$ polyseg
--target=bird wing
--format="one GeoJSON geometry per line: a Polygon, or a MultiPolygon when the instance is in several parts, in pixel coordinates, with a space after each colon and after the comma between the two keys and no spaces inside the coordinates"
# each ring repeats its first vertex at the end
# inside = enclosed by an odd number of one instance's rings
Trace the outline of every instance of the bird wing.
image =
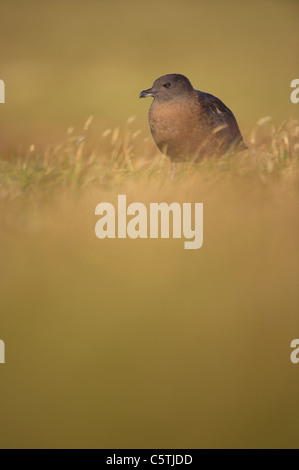
{"type": "Polygon", "coordinates": [[[215,123],[220,125],[224,123],[227,125],[231,134],[233,141],[242,143],[243,139],[238,125],[234,115],[230,109],[218,98],[208,93],[198,92],[199,98],[200,103],[206,112],[215,123]]]}

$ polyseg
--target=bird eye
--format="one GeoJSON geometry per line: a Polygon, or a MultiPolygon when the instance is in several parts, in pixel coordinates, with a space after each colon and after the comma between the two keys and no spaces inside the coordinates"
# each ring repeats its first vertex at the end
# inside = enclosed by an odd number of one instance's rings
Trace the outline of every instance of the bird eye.
{"type": "Polygon", "coordinates": [[[163,86],[166,88],[170,87],[171,85],[171,83],[165,83],[163,86]]]}

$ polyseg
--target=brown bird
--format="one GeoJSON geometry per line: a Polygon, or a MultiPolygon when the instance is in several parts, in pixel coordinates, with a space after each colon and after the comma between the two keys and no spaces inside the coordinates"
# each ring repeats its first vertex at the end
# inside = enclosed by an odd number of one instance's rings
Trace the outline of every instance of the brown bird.
{"type": "Polygon", "coordinates": [[[220,156],[231,150],[239,151],[247,148],[243,141],[237,122],[232,112],[221,100],[210,94],[195,90],[188,79],[180,74],[169,74],[156,79],[152,87],[140,93],[139,98],[154,97],[149,112],[149,124],[153,138],[159,149],[170,158],[175,170],[175,162],[186,161],[197,162],[201,159],[208,156],[220,156]]]}

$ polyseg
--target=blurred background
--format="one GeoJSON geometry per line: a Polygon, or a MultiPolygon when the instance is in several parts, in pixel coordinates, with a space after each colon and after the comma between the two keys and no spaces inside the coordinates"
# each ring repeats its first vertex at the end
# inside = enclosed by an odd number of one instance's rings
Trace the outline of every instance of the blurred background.
{"type": "Polygon", "coordinates": [[[149,100],[139,101],[139,91],[149,87],[156,78],[167,73],[183,73],[190,79],[195,88],[212,93],[224,101],[235,113],[245,134],[261,117],[270,115],[277,122],[299,113],[289,99],[291,80],[298,76],[298,3],[294,0],[259,0],[247,1],[229,0],[224,3],[218,0],[204,1],[153,0],[149,2],[130,0],[89,0],[83,1],[55,0],[50,3],[35,1],[3,0],[1,4],[1,17],[0,42],[1,78],[6,84],[6,105],[1,107],[0,121],[1,129],[1,145],[28,145],[58,137],[70,126],[81,126],[91,114],[97,120],[98,128],[121,125],[129,116],[138,115],[139,128],[146,129],[149,100]]]}
{"type": "Polygon", "coordinates": [[[298,123],[289,119],[298,117],[299,106],[290,102],[291,80],[298,77],[298,2],[286,0],[217,1],[55,0],[50,2],[3,0],[0,7],[0,77],[6,84],[6,103],[0,105],[0,337],[6,345],[6,364],[0,366],[0,447],[196,448],[235,447],[299,447],[299,366],[290,362],[290,342],[299,335],[298,298],[299,262],[298,185],[298,123]],[[186,74],[195,88],[215,94],[234,111],[247,142],[253,144],[252,131],[260,117],[271,116],[266,147],[254,147],[249,157],[202,164],[182,171],[174,182],[169,181],[168,164],[151,143],[147,119],[150,100],[138,100],[139,91],[149,87],[158,76],[171,72],[186,74]],[[183,240],[98,240],[94,233],[96,204],[106,201],[116,204],[118,194],[127,194],[128,202],[204,202],[204,244],[200,250],[183,250],[183,240]],[[135,160],[126,159],[131,152],[120,151],[119,138],[134,115],[133,132],[140,131],[135,160]],[[64,139],[69,126],[79,136],[89,115],[95,117],[88,130],[88,147],[70,143],[48,150],[64,139]],[[104,144],[101,135],[109,128],[111,144],[104,144]],[[151,166],[142,166],[148,157],[156,162],[151,166]]]}

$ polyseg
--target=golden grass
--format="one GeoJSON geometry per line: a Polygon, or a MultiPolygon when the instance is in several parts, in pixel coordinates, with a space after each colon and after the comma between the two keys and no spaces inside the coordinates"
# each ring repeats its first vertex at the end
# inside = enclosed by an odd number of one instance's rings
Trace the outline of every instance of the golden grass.
{"type": "Polygon", "coordinates": [[[1,370],[1,447],[147,447],[151,448],[234,447],[290,447],[298,445],[298,370],[290,361],[290,341],[298,336],[298,156],[298,122],[291,120],[275,127],[270,120],[262,119],[248,136],[249,150],[233,157],[206,160],[196,165],[179,165],[174,181],[169,179],[169,163],[137,129],[133,118],[121,128],[102,130],[98,142],[90,141],[88,133],[94,124],[89,117],[80,136],[69,129],[63,142],[40,150],[32,146],[26,154],[1,159],[1,230],[1,339],[5,340],[7,363],[1,370]],[[98,240],[94,233],[96,204],[105,201],[116,203],[117,194],[127,194],[128,202],[204,202],[204,243],[201,249],[187,253],[181,240],[98,240]]]}
{"type": "MultiPolygon", "coordinates": [[[[1,170],[1,196],[13,198],[24,195],[24,191],[39,195],[65,188],[72,190],[110,189],[117,191],[117,187],[125,182],[132,185],[142,185],[149,181],[155,184],[163,184],[168,177],[169,161],[155,147],[149,137],[143,138],[141,129],[131,129],[134,117],[129,117],[123,131],[119,128],[102,130],[98,142],[89,141],[88,131],[93,119],[91,115],[84,124],[81,135],[74,135],[74,129],[70,127],[67,131],[65,139],[58,144],[37,150],[34,144],[30,145],[28,151],[21,155],[9,156],[0,160],[1,170]]],[[[248,141],[249,150],[233,156],[227,155],[220,159],[206,159],[198,164],[179,164],[175,182],[184,184],[184,178],[209,178],[211,181],[226,178],[234,179],[238,182],[255,177],[264,183],[280,178],[296,178],[298,171],[299,137],[299,122],[294,119],[284,122],[276,128],[269,116],[259,120],[249,134],[248,141]]]]}

